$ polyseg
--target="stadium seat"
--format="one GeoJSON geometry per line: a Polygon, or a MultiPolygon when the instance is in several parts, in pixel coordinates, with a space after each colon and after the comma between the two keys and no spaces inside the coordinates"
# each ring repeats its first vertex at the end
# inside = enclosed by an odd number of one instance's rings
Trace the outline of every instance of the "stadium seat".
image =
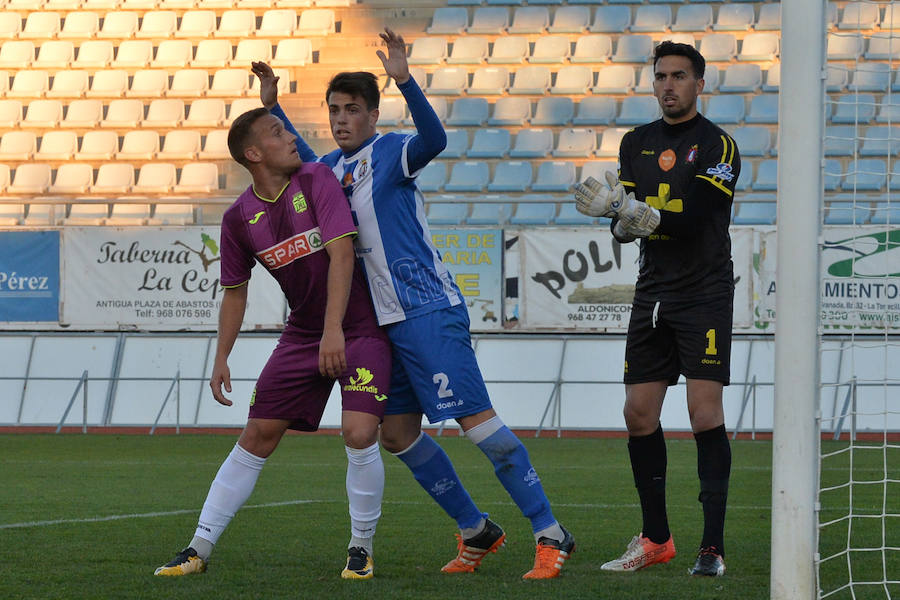
{"type": "Polygon", "coordinates": [[[231,157],[227,144],[227,138],[228,130],[222,129],[217,129],[207,133],[205,137],[201,151],[198,154],[198,160],[207,161],[225,160],[231,157]]]}
{"type": "Polygon", "coordinates": [[[724,3],[719,6],[718,16],[714,28],[715,31],[748,31],[753,25],[755,16],[754,6],[750,4],[732,4],[724,3]]]}
{"type": "Polygon", "coordinates": [[[859,153],[860,156],[876,156],[885,157],[891,155],[896,155],[900,150],[900,126],[895,126],[874,126],[868,128],[862,138],[859,153]]]}
{"type": "Polygon", "coordinates": [[[487,124],[492,127],[501,126],[524,126],[531,116],[531,101],[526,97],[500,97],[495,104],[491,117],[487,120],[487,124]]]}
{"type": "Polygon", "coordinates": [[[62,224],[73,226],[99,226],[104,224],[109,214],[109,205],[105,203],[75,203],[70,206],[68,216],[62,219],[62,224]]]}
{"type": "Polygon", "coordinates": [[[900,59],[900,39],[894,37],[893,33],[875,33],[869,40],[868,48],[864,54],[866,61],[884,60],[895,61],[900,59]]]}
{"type": "Polygon", "coordinates": [[[291,9],[278,8],[274,9],[265,10],[256,33],[256,37],[288,37],[292,36],[298,24],[298,20],[296,11],[291,9]]]}
{"type": "Polygon", "coordinates": [[[661,117],[661,113],[658,101],[655,96],[629,96],[623,99],[620,112],[616,120],[617,125],[642,125],[656,120],[661,117]]]}
{"type": "MultiPolygon", "coordinates": [[[[420,66],[409,66],[410,76],[414,79],[421,89],[425,90],[428,86],[427,85],[428,75],[424,68],[420,66]]],[[[396,83],[393,79],[390,79],[383,91],[384,95],[402,95],[396,83]]]]}
{"type": "Polygon", "coordinates": [[[75,160],[82,160],[98,162],[112,160],[119,148],[118,143],[118,136],[115,131],[103,130],[93,130],[85,133],[81,141],[81,145],[79,150],[75,155],[75,160]]]}
{"type": "Polygon", "coordinates": [[[158,160],[169,161],[192,160],[196,159],[201,149],[201,136],[199,131],[183,130],[176,130],[168,132],[165,136],[164,142],[161,150],[157,152],[156,157],[158,160]]]}
{"type": "Polygon", "coordinates": [[[56,127],[63,118],[63,105],[59,100],[53,99],[42,99],[40,100],[33,100],[28,103],[24,119],[20,125],[23,128],[28,128],[51,129],[56,127]]]}
{"type": "Polygon", "coordinates": [[[875,203],[870,220],[870,224],[886,225],[887,224],[896,225],[900,224],[900,205],[895,201],[891,202],[887,201],[880,201],[875,203]]]}
{"type": "Polygon", "coordinates": [[[146,115],[142,121],[141,126],[148,128],[170,128],[177,127],[184,119],[184,103],[182,99],[155,99],[150,102],[146,115]]]}
{"type": "Polygon", "coordinates": [[[47,204],[29,203],[27,215],[22,224],[28,226],[44,226],[55,225],[60,222],[65,211],[64,207],[51,204],[47,204]]]}
{"type": "Polygon", "coordinates": [[[6,188],[6,193],[14,195],[37,195],[46,193],[49,189],[51,181],[51,168],[49,164],[37,163],[26,163],[17,166],[11,184],[6,188]]]}
{"type": "MultiPolygon", "coordinates": [[[[148,98],[161,97],[167,94],[168,82],[168,75],[167,71],[160,69],[141,69],[134,73],[129,89],[125,93],[126,97],[148,98]]],[[[177,77],[177,73],[173,80],[173,86],[177,77]]]]}
{"type": "Polygon", "coordinates": [[[174,34],[176,38],[184,38],[201,40],[202,41],[212,37],[216,29],[216,13],[212,10],[187,10],[182,16],[181,22],[179,28],[174,34]]]}
{"type": "Polygon", "coordinates": [[[194,68],[224,68],[232,61],[232,45],[229,40],[221,39],[205,39],[199,41],[194,57],[190,62],[190,66],[194,68]]]}
{"type": "Polygon", "coordinates": [[[843,176],[844,175],[840,161],[836,159],[826,159],[823,172],[824,190],[827,192],[835,191],[839,189],[840,183],[843,176]]]}
{"type": "Polygon", "coordinates": [[[465,222],[465,219],[468,213],[468,204],[464,202],[438,202],[438,203],[428,203],[427,221],[433,225],[460,225],[465,222]]]}
{"type": "Polygon", "coordinates": [[[486,6],[475,8],[471,22],[466,29],[468,34],[486,34],[498,35],[504,32],[509,25],[509,12],[507,8],[486,6]]]}
{"type": "Polygon", "coordinates": [[[440,158],[459,158],[464,155],[468,148],[468,133],[463,129],[446,129],[447,140],[447,144],[445,148],[439,155],[440,158]]]}
{"type": "Polygon", "coordinates": [[[550,89],[550,94],[571,95],[586,95],[593,82],[593,73],[590,67],[583,65],[567,65],[559,69],[556,74],[556,79],[554,84],[550,89]]]}
{"type": "Polygon", "coordinates": [[[136,128],[143,121],[144,111],[142,101],[137,99],[117,99],[111,101],[108,107],[106,116],[100,123],[100,127],[104,128],[117,129],[136,128]]]}
{"type": "Polygon", "coordinates": [[[857,159],[850,162],[847,170],[847,174],[841,186],[842,190],[847,191],[881,191],[887,182],[887,171],[885,161],[878,159],[857,159]]]}
{"type": "Polygon", "coordinates": [[[6,92],[6,98],[38,98],[44,95],[49,88],[49,73],[44,70],[19,70],[15,72],[11,86],[6,92]]]}
{"type": "Polygon", "coordinates": [[[574,103],[572,99],[567,97],[554,97],[550,96],[540,98],[537,103],[533,116],[530,121],[531,125],[546,126],[561,126],[568,125],[572,120],[574,113],[574,103]]]}
{"type": "Polygon", "coordinates": [[[474,73],[471,84],[466,92],[471,95],[502,95],[509,87],[509,72],[507,68],[503,67],[480,67],[474,73]]]}
{"type": "Polygon", "coordinates": [[[576,115],[572,119],[572,124],[576,126],[595,125],[609,125],[614,121],[617,113],[617,106],[615,98],[607,96],[593,96],[583,98],[578,104],[578,110],[576,115]]]}
{"type": "Polygon", "coordinates": [[[771,32],[758,32],[748,34],[743,40],[741,46],[741,50],[737,57],[737,61],[775,61],[779,54],[779,34],[771,32]]]}
{"type": "Polygon", "coordinates": [[[653,40],[649,35],[641,34],[621,35],[617,43],[615,52],[611,58],[612,62],[643,63],[647,62],[651,55],[653,47],[653,40]]]}
{"type": "Polygon", "coordinates": [[[635,71],[633,67],[625,65],[609,65],[601,67],[598,71],[596,83],[592,89],[592,93],[596,95],[601,94],[627,94],[631,92],[635,84],[635,71]]]}
{"type": "Polygon", "coordinates": [[[192,205],[188,204],[165,204],[157,203],[153,215],[153,221],[163,225],[189,225],[194,223],[194,211],[192,205]]]}
{"type": "MultiPolygon", "coordinates": [[[[32,67],[38,69],[66,69],[74,60],[75,53],[73,41],[67,40],[49,40],[42,43],[39,49],[37,57],[31,64],[32,67]]],[[[2,49],[0,49],[0,54],[2,54],[2,49]]]]}
{"type": "Polygon", "coordinates": [[[253,10],[245,9],[230,9],[223,12],[220,18],[216,31],[212,34],[216,37],[239,39],[243,39],[254,35],[256,31],[256,18],[253,10]]]}
{"type": "Polygon", "coordinates": [[[34,11],[27,14],[25,24],[22,30],[18,35],[19,39],[50,39],[55,38],[57,33],[61,30],[61,22],[59,13],[55,12],[34,11]]]}
{"type": "Polygon", "coordinates": [[[846,90],[849,80],[849,74],[847,68],[843,65],[827,65],[826,70],[826,75],[825,88],[827,92],[834,93],[842,92],[846,90]]]}
{"type": "Polygon", "coordinates": [[[672,21],[672,15],[671,8],[667,5],[651,5],[638,6],[635,13],[634,20],[630,28],[631,32],[664,32],[668,30],[672,21]]]}
{"type": "MultiPolygon", "coordinates": [[[[634,93],[641,95],[654,95],[654,90],[653,85],[655,77],[654,72],[653,65],[645,65],[640,68],[637,78],[637,82],[634,88],[634,93]]],[[[705,86],[704,91],[709,91],[705,86]]]]}
{"type": "Polygon", "coordinates": [[[890,98],[884,98],[882,104],[878,105],[878,113],[875,119],[876,122],[881,123],[900,123],[900,97],[892,94],[890,98]]]}
{"type": "Polygon", "coordinates": [[[271,41],[267,39],[241,39],[235,49],[235,53],[229,64],[232,67],[250,67],[252,61],[262,61],[271,64],[273,55],[271,41]]]}
{"type": "Polygon", "coordinates": [[[775,225],[777,209],[775,202],[742,201],[737,204],[737,211],[732,221],[734,225],[775,225]]]}
{"type": "Polygon", "coordinates": [[[862,34],[831,33],[827,34],[826,52],[827,60],[831,61],[836,60],[857,60],[863,55],[864,45],[864,39],[862,34]]]}
{"type": "Polygon", "coordinates": [[[732,64],[727,67],[724,75],[724,79],[717,90],[721,93],[759,93],[762,83],[762,72],[759,64],[732,64]]]}
{"type": "Polygon", "coordinates": [[[397,127],[401,125],[406,114],[406,104],[402,99],[394,97],[386,97],[379,103],[379,113],[377,125],[381,127],[397,127]]]}
{"type": "Polygon", "coordinates": [[[829,225],[853,225],[868,224],[872,210],[869,202],[837,201],[834,200],[826,203],[826,211],[824,217],[824,224],[829,225]]]}
{"type": "Polygon", "coordinates": [[[154,58],[150,63],[150,68],[179,68],[191,63],[193,55],[191,41],[178,39],[180,40],[165,40],[161,41],[158,47],[154,58]]]}
{"type": "Polygon", "coordinates": [[[312,45],[310,40],[297,38],[291,38],[278,41],[276,48],[274,57],[271,64],[272,67],[288,67],[305,66],[313,61],[312,50],[312,45]]]}
{"type": "Polygon", "coordinates": [[[568,192],[575,182],[575,166],[574,162],[568,161],[544,161],[539,164],[534,182],[532,184],[532,191],[537,192],[568,192]]]}
{"type": "Polygon", "coordinates": [[[64,130],[52,130],[44,133],[41,137],[37,152],[34,156],[35,161],[68,161],[72,159],[77,149],[77,138],[75,132],[64,130]]]}
{"type": "Polygon", "coordinates": [[[528,128],[518,130],[513,148],[509,152],[510,158],[544,158],[550,155],[553,145],[553,132],[549,129],[540,129],[528,128]]]}
{"type": "Polygon", "coordinates": [[[703,35],[700,39],[698,50],[708,62],[729,62],[734,59],[737,53],[737,42],[734,34],[726,33],[708,33],[703,35]]]}
{"type": "Polygon", "coordinates": [[[574,201],[570,202],[564,202],[560,204],[558,213],[552,222],[556,225],[565,226],[594,225],[595,219],[589,216],[583,214],[577,211],[574,201]]]}
{"type": "Polygon", "coordinates": [[[437,65],[441,64],[447,59],[447,38],[439,36],[431,37],[427,36],[418,38],[413,42],[408,59],[408,64],[414,64],[437,65]]]}
{"type": "Polygon", "coordinates": [[[183,167],[177,184],[174,188],[172,193],[179,194],[207,194],[218,189],[218,168],[216,164],[212,163],[188,163],[183,167]]]}
{"type": "Polygon", "coordinates": [[[855,154],[858,142],[855,128],[851,126],[825,126],[824,153],[825,156],[851,156],[855,154]]]}
{"type": "MultiPolygon", "coordinates": [[[[548,8],[544,6],[530,6],[518,7],[514,9],[512,22],[508,29],[508,34],[544,34],[549,26],[550,22],[550,16],[548,8]]],[[[538,39],[538,41],[544,37],[541,35],[538,39]]]]}
{"type": "Polygon", "coordinates": [[[107,40],[89,40],[82,43],[79,48],[75,59],[72,64],[72,68],[85,69],[103,69],[109,66],[114,58],[114,47],[111,41],[107,40]]]}
{"type": "Polygon", "coordinates": [[[476,202],[472,204],[472,208],[470,213],[466,220],[467,225],[484,225],[488,226],[503,225],[508,222],[514,209],[510,203],[500,202],[476,202]]]}
{"type": "MultiPolygon", "coordinates": [[[[205,90],[206,96],[213,97],[238,97],[246,95],[250,89],[248,82],[248,72],[243,69],[230,69],[219,69],[214,73],[212,82],[208,90],[205,90]]],[[[204,86],[203,71],[199,71],[196,75],[191,75],[190,79],[194,85],[188,86],[186,80],[183,95],[203,95],[195,86],[204,86]]],[[[284,86],[289,84],[289,80],[281,74],[279,69],[275,74],[281,77],[279,81],[279,94],[284,94],[284,86]]],[[[173,82],[173,90],[175,87],[175,80],[180,72],[176,72],[173,82]]]]}
{"type": "Polygon", "coordinates": [[[487,192],[524,192],[530,187],[533,175],[532,166],[530,161],[499,161],[496,166],[494,176],[492,180],[487,187],[487,192]]]}
{"type": "Polygon", "coordinates": [[[528,55],[529,49],[527,38],[523,36],[509,36],[507,37],[501,37],[496,39],[487,60],[488,64],[519,64],[525,62],[528,55]]]}
{"type": "MultiPolygon", "coordinates": [[[[0,204],[0,226],[15,226],[23,223],[25,216],[25,203],[11,203],[5,202],[0,204]]],[[[0,165],[0,191],[5,190],[9,182],[9,168],[5,165],[0,165]]]]}
{"type": "Polygon", "coordinates": [[[875,97],[871,94],[862,93],[849,96],[838,95],[833,102],[835,109],[830,119],[832,123],[839,124],[868,124],[875,116],[876,106],[875,97]]]}
{"type": "Polygon", "coordinates": [[[110,66],[113,68],[128,69],[143,69],[148,66],[153,57],[153,45],[151,41],[147,40],[125,40],[118,43],[116,55],[110,66]]]}
{"type": "Polygon", "coordinates": [[[96,38],[106,39],[125,40],[133,37],[138,28],[138,13],[131,11],[114,11],[105,13],[101,29],[96,34],[96,38]]]}
{"type": "Polygon", "coordinates": [[[140,26],[135,35],[136,38],[158,39],[171,37],[175,32],[177,28],[177,16],[175,10],[152,10],[144,13],[140,26]]]}
{"type": "Polygon", "coordinates": [[[563,35],[543,35],[536,40],[532,54],[528,59],[529,63],[541,64],[564,63],[569,57],[571,50],[571,45],[567,36],[563,35]]]}
{"type": "Polygon", "coordinates": [[[20,100],[12,99],[4,99],[0,101],[0,128],[9,129],[15,128],[23,119],[23,105],[20,100]]]}
{"type": "Polygon", "coordinates": [[[325,8],[317,8],[303,11],[300,15],[298,26],[294,34],[299,37],[310,36],[326,36],[335,33],[336,29],[335,15],[333,10],[325,8]]]}
{"type": "Polygon", "coordinates": [[[462,67],[440,67],[433,72],[430,85],[426,89],[426,93],[456,96],[461,95],[467,86],[468,80],[468,71],[462,67]]]}
{"type": "MultiPolygon", "coordinates": [[[[704,32],[712,26],[713,18],[712,7],[708,5],[696,4],[689,4],[683,5],[678,8],[675,20],[670,30],[674,32],[704,32]]],[[[720,15],[722,9],[725,5],[720,8],[720,15]]]]}
{"type": "Polygon", "coordinates": [[[461,161],[454,164],[451,171],[450,177],[444,187],[446,192],[483,192],[489,181],[489,168],[486,162],[461,161]]]}
{"type": "Polygon", "coordinates": [[[146,203],[124,202],[117,202],[112,205],[110,216],[105,221],[105,226],[138,226],[147,225],[150,219],[151,209],[151,205],[146,203]]]}
{"type": "Polygon", "coordinates": [[[538,95],[543,95],[547,93],[551,85],[551,73],[549,67],[538,65],[529,65],[516,70],[512,85],[507,92],[511,94],[538,95]]]}
{"type": "MultiPolygon", "coordinates": [[[[426,98],[440,121],[445,122],[449,112],[447,98],[440,96],[434,96],[426,98]]],[[[410,115],[407,115],[403,122],[404,125],[410,126],[414,126],[414,121],[410,115]]]]}
{"type": "Polygon", "coordinates": [[[880,18],[880,7],[878,4],[858,3],[848,3],[844,7],[841,17],[837,24],[838,30],[868,30],[873,29],[879,24],[880,18]]]}
{"type": "Polygon", "coordinates": [[[449,56],[444,58],[447,64],[480,64],[484,62],[487,57],[489,46],[487,38],[479,36],[468,36],[458,38],[454,41],[452,49],[449,56]]]}
{"type": "Polygon", "coordinates": [[[709,98],[706,109],[705,116],[716,124],[728,124],[739,123],[743,121],[745,109],[745,104],[743,96],[739,95],[714,95],[709,98]]]}
{"type": "Polygon", "coordinates": [[[756,177],[753,182],[752,187],[753,191],[773,191],[777,190],[777,160],[770,159],[761,161],[757,167],[756,177]]]}
{"type": "Polygon", "coordinates": [[[758,156],[766,156],[769,152],[771,146],[770,135],[768,128],[761,126],[746,126],[734,128],[731,133],[739,149],[741,156],[755,157],[758,156]]]}
{"type": "Polygon", "coordinates": [[[457,126],[473,126],[477,127],[485,124],[488,118],[489,110],[489,104],[486,98],[463,97],[455,100],[450,108],[450,113],[446,120],[446,125],[457,126]]]}
{"type": "Polygon", "coordinates": [[[551,202],[519,202],[516,206],[515,212],[509,219],[509,223],[513,225],[520,225],[539,226],[552,224],[557,211],[556,204],[551,202]]]}
{"type": "Polygon", "coordinates": [[[21,15],[15,12],[5,11],[0,13],[0,39],[15,39],[21,31],[22,25],[22,20],[21,15]]]}
{"type": "Polygon", "coordinates": [[[449,7],[445,6],[436,8],[433,13],[431,25],[427,27],[426,32],[431,35],[459,35],[464,31],[468,24],[468,13],[466,9],[462,7],[449,7]]]}
{"type": "Polygon", "coordinates": [[[612,53],[612,39],[609,35],[603,34],[592,34],[580,36],[576,41],[575,48],[568,60],[572,63],[591,63],[604,62],[609,59],[612,53]]]}
{"type": "Polygon", "coordinates": [[[558,141],[556,147],[553,151],[552,156],[558,158],[566,157],[579,158],[587,158],[592,156],[597,147],[597,136],[595,130],[588,128],[567,128],[560,131],[558,141]]]}
{"type": "Polygon", "coordinates": [[[565,5],[554,10],[552,23],[548,29],[548,33],[581,33],[585,31],[590,24],[590,8],[586,6],[577,6],[565,5]]]}
{"type": "Polygon", "coordinates": [[[60,122],[60,127],[91,129],[98,126],[102,118],[103,103],[99,100],[91,99],[74,100],[68,104],[64,119],[60,122]]]}
{"type": "MultiPolygon", "coordinates": [[[[752,184],[753,178],[753,163],[749,161],[742,161],[741,170],[737,181],[735,185],[735,190],[742,192],[749,190],[752,184]]],[[[743,148],[741,148],[741,153],[743,158],[743,148]]]]}
{"type": "Polygon", "coordinates": [[[596,157],[618,157],[621,140],[629,129],[621,127],[610,127],[605,129],[602,133],[599,147],[596,153],[596,157]]]}
{"type": "Polygon", "coordinates": [[[90,89],[85,92],[85,96],[89,98],[118,98],[124,96],[128,88],[128,72],[120,69],[112,70],[107,70],[97,71],[93,76],[90,89]]]}
{"type": "Polygon", "coordinates": [[[94,11],[85,11],[80,10],[67,13],[61,30],[57,34],[57,39],[64,39],[88,40],[94,37],[99,30],[100,21],[99,14],[94,11]]]}
{"type": "Polygon", "coordinates": [[[900,9],[899,9],[893,5],[887,4],[885,8],[882,20],[880,24],[880,29],[883,31],[896,30],[900,29],[900,9]]]}
{"type": "Polygon", "coordinates": [[[631,24],[631,10],[628,6],[597,5],[593,22],[588,30],[595,33],[611,33],[620,34],[628,30],[631,24]]]}
{"type": "Polygon", "coordinates": [[[419,173],[416,178],[416,182],[419,189],[425,193],[435,193],[441,191],[446,181],[447,173],[447,163],[442,161],[432,161],[425,166],[419,173]]]}
{"type": "Polygon", "coordinates": [[[35,133],[31,131],[14,131],[6,131],[0,138],[0,160],[9,161],[26,161],[31,159],[36,151],[37,147],[37,137],[35,133]]]}
{"type": "Polygon", "coordinates": [[[476,130],[471,146],[465,155],[469,158],[503,158],[509,150],[510,146],[510,132],[506,129],[481,128],[476,130]]]}
{"type": "Polygon", "coordinates": [[[849,92],[874,92],[883,93],[887,92],[890,86],[891,82],[892,69],[890,63],[864,63],[855,70],[848,86],[849,92]]]}
{"type": "Polygon", "coordinates": [[[779,31],[781,28],[781,8],[780,3],[774,3],[770,4],[763,4],[760,6],[759,15],[754,27],[755,31],[779,31]]]}
{"type": "Polygon", "coordinates": [[[747,123],[770,124],[776,124],[778,121],[778,94],[758,94],[751,97],[750,107],[745,119],[747,123]]]}
{"type": "Polygon", "coordinates": [[[131,190],[136,194],[165,194],[171,192],[176,182],[176,168],[174,164],[168,163],[147,163],[142,166],[140,170],[135,184],[131,190]]]}
{"type": "Polygon", "coordinates": [[[762,92],[778,92],[780,88],[780,63],[774,63],[767,69],[765,81],[762,87],[762,92]]]}

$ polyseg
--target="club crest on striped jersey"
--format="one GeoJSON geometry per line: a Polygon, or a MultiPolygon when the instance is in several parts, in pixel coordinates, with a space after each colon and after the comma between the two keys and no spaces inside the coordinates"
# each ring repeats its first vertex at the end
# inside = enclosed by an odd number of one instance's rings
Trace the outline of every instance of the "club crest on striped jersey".
{"type": "Polygon", "coordinates": [[[694,144],[696,145],[691,146],[690,150],[687,156],[686,161],[688,163],[693,163],[695,160],[698,153],[698,145],[694,144]]]}

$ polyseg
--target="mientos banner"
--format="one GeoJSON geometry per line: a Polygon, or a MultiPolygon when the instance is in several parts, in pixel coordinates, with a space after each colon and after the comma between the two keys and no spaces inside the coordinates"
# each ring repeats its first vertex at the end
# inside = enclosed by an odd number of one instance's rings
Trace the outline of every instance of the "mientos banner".
{"type": "MultiPolygon", "coordinates": [[[[79,329],[142,329],[165,330],[194,329],[215,330],[223,293],[220,283],[219,227],[153,228],[124,228],[86,227],[67,228],[63,237],[63,249],[65,258],[61,296],[60,323],[79,329]]],[[[259,265],[253,268],[243,329],[282,327],[285,316],[285,302],[280,287],[259,265]]]]}

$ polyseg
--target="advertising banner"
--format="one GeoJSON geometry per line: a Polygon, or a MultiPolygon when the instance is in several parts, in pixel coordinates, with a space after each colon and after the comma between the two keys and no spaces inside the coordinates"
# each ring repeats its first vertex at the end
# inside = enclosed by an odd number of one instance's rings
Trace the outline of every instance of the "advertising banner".
{"type": "Polygon", "coordinates": [[[431,229],[432,239],[461,292],[469,311],[472,331],[489,331],[502,329],[501,317],[502,313],[503,233],[498,229],[455,229],[451,230],[431,229]]]}
{"type": "Polygon", "coordinates": [[[58,231],[19,232],[5,231],[0,233],[0,322],[57,322],[59,317],[60,273],[60,236],[58,231]]]}
{"type": "MultiPolygon", "coordinates": [[[[219,227],[141,228],[84,227],[66,229],[63,244],[66,256],[62,294],[61,322],[76,328],[116,329],[127,328],[168,330],[175,329],[216,329],[223,290],[219,283],[219,227]]],[[[285,314],[285,303],[279,285],[258,265],[253,270],[243,328],[277,328],[282,326],[285,314]]]]}

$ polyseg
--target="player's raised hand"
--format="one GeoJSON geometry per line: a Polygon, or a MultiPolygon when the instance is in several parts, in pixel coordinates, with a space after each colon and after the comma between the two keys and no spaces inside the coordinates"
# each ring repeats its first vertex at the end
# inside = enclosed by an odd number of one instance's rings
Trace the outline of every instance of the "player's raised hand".
{"type": "Polygon", "coordinates": [[[626,232],[636,237],[646,237],[653,233],[660,223],[660,211],[644,202],[637,201],[632,193],[628,193],[625,197],[623,204],[617,212],[621,224],[626,232]]]}
{"type": "Polygon", "coordinates": [[[274,74],[273,70],[267,63],[260,61],[251,62],[251,70],[256,77],[260,80],[260,98],[265,108],[272,109],[277,102],[277,84],[280,78],[274,74]]]}
{"type": "Polygon", "coordinates": [[[225,389],[230,394],[232,390],[230,379],[230,370],[225,360],[216,360],[214,365],[209,384],[214,398],[219,403],[226,406],[230,406],[234,403],[225,397],[222,391],[223,384],[225,389]]]}
{"type": "Polygon", "coordinates": [[[403,84],[409,79],[410,75],[405,43],[402,37],[386,27],[383,33],[379,34],[388,50],[387,57],[382,50],[377,50],[376,53],[383,64],[386,74],[392,78],[397,84],[403,84]]]}
{"type": "Polygon", "coordinates": [[[319,371],[324,376],[336,379],[340,377],[346,369],[345,340],[341,327],[326,327],[320,342],[319,355],[319,371]]]}
{"type": "Polygon", "coordinates": [[[615,215],[618,209],[622,204],[625,194],[624,187],[613,173],[607,172],[606,176],[607,186],[601,183],[592,177],[588,177],[585,181],[577,184],[573,187],[577,210],[583,214],[594,217],[611,217],[615,215]]]}

